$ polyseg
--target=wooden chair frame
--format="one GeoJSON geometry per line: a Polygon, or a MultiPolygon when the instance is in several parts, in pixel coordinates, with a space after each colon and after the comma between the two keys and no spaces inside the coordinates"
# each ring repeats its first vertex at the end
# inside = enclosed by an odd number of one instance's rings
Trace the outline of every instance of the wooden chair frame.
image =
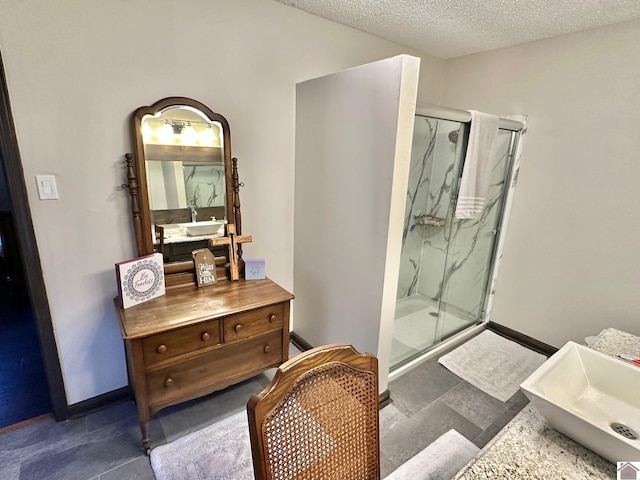
{"type": "MultiPolygon", "coordinates": [[[[298,392],[313,375],[336,368],[355,377],[366,379],[367,388],[362,387],[349,401],[354,402],[367,418],[373,420],[374,426],[367,420],[370,430],[362,433],[368,440],[370,448],[366,461],[368,466],[375,465],[375,468],[367,467],[360,478],[367,480],[380,478],[378,394],[378,362],[376,357],[369,353],[361,354],[350,345],[340,344],[332,344],[311,349],[282,364],[277,370],[272,382],[260,393],[251,397],[247,406],[254,470],[256,480],[276,480],[309,478],[303,472],[295,475],[285,476],[273,472],[269,465],[267,438],[269,433],[265,427],[265,420],[268,416],[277,414],[276,410],[291,405],[291,392],[298,392]],[[372,381],[376,388],[371,388],[372,381]]],[[[335,420],[344,412],[331,410],[330,418],[313,417],[321,428],[325,419],[334,423],[346,423],[350,419],[335,420]]],[[[322,480],[337,478],[329,474],[323,476],[322,480]]],[[[364,455],[358,454],[360,458],[352,460],[361,462],[364,455]]]]}

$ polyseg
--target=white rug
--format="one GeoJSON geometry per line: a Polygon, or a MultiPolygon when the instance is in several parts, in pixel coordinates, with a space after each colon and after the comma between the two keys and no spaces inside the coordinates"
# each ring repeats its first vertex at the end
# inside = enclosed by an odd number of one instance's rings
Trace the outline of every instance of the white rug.
{"type": "Polygon", "coordinates": [[[249,435],[247,413],[243,410],[214,424],[187,435],[165,445],[159,446],[152,450],[150,458],[151,466],[157,480],[254,480],[253,468],[249,435]]]}
{"type": "Polygon", "coordinates": [[[385,480],[449,480],[473,458],[477,455],[480,449],[455,430],[451,429],[423,450],[407,461],[385,478],[385,480]]]}
{"type": "Polygon", "coordinates": [[[490,395],[504,402],[513,396],[519,389],[519,385],[545,361],[546,357],[492,332],[486,330],[449,353],[441,357],[438,362],[455,374],[490,395]]]}
{"type": "MultiPolygon", "coordinates": [[[[247,416],[244,410],[216,423],[164,445],[154,448],[151,452],[150,460],[152,469],[157,480],[254,480],[247,416]]],[[[389,475],[384,480],[449,480],[480,451],[476,446],[452,428],[389,475]]]]}

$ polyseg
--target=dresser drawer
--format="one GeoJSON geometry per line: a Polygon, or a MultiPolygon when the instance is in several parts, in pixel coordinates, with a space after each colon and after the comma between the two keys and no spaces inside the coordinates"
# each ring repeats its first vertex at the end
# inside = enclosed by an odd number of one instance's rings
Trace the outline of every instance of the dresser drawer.
{"type": "Polygon", "coordinates": [[[271,306],[259,309],[230,317],[224,319],[224,343],[226,344],[254,337],[270,331],[283,329],[284,320],[284,304],[278,304],[271,306]]]}
{"type": "Polygon", "coordinates": [[[169,404],[181,399],[192,397],[194,393],[218,383],[230,380],[235,376],[256,372],[281,362],[282,356],[282,331],[277,331],[249,341],[227,347],[222,347],[203,353],[196,357],[169,367],[158,369],[147,374],[147,383],[149,394],[149,402],[151,406],[158,407],[169,404]]]}
{"type": "Polygon", "coordinates": [[[155,335],[142,340],[145,365],[151,365],[160,361],[215,345],[220,343],[219,321],[215,320],[155,335]]]}

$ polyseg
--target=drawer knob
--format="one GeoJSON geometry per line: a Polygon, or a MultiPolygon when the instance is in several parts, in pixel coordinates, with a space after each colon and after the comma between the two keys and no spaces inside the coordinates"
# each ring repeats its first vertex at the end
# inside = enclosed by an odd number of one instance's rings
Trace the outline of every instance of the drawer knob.
{"type": "Polygon", "coordinates": [[[277,317],[274,313],[270,314],[268,319],[270,323],[275,321],[277,317]]]}
{"type": "Polygon", "coordinates": [[[271,351],[271,346],[269,345],[265,345],[264,349],[264,353],[267,353],[271,351]]]}
{"type": "Polygon", "coordinates": [[[236,324],[234,327],[235,332],[239,332],[243,327],[243,324],[236,324]]]}
{"type": "Polygon", "coordinates": [[[210,339],[210,334],[208,332],[204,332],[201,336],[201,340],[204,341],[206,341],[210,339]]]}
{"type": "Polygon", "coordinates": [[[174,382],[172,378],[167,378],[164,385],[167,387],[167,388],[172,386],[174,382]]]}
{"type": "Polygon", "coordinates": [[[159,353],[161,354],[165,352],[166,352],[167,348],[166,345],[162,344],[158,346],[156,350],[158,354],[159,353]]]}

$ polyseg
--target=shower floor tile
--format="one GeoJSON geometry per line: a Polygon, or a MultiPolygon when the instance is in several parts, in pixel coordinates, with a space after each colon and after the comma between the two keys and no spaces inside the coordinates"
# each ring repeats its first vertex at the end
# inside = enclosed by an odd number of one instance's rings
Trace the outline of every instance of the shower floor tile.
{"type": "Polygon", "coordinates": [[[424,349],[434,343],[435,333],[437,322],[437,317],[428,314],[433,313],[437,314],[437,310],[432,308],[428,308],[397,319],[394,321],[393,338],[413,349],[417,351],[424,349]]]}
{"type": "Polygon", "coordinates": [[[477,322],[460,318],[444,310],[439,310],[433,305],[433,301],[417,294],[398,301],[396,307],[396,315],[393,328],[393,339],[391,353],[391,365],[395,366],[407,359],[427,350],[436,344],[436,338],[443,338],[452,333],[458,331],[477,322]]]}
{"type": "Polygon", "coordinates": [[[391,365],[396,365],[405,360],[413,356],[419,352],[416,349],[412,348],[396,339],[397,338],[393,338],[392,342],[391,357],[391,365]]]}

